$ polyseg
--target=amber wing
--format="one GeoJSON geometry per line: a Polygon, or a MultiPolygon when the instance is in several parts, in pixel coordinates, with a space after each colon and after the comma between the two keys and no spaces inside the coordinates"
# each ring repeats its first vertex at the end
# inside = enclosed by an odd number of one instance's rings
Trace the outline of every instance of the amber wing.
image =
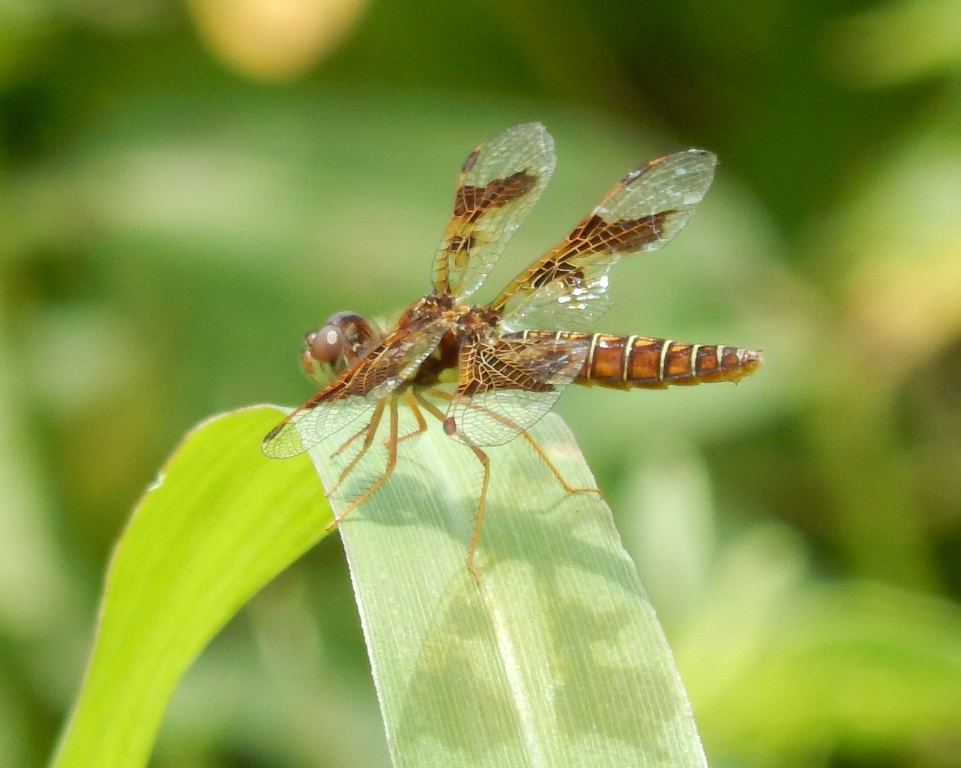
{"type": "Polygon", "coordinates": [[[600,317],[611,306],[607,294],[609,269],[622,257],[640,252],[657,250],[671,240],[686,223],[711,184],[716,163],[716,156],[706,150],[692,149],[654,160],[628,174],[566,238],[514,279],[490,306],[504,314],[503,326],[506,330],[582,328],[600,317]]]}
{"type": "Polygon", "coordinates": [[[487,276],[512,235],[539,198],[554,169],[555,159],[553,139],[541,123],[528,123],[509,128],[475,149],[467,159],[459,176],[452,217],[446,229],[433,264],[433,283],[435,291],[466,297],[473,293],[487,276]]]}
{"type": "Polygon", "coordinates": [[[308,450],[374,409],[378,401],[389,396],[407,381],[436,347],[447,328],[446,324],[435,320],[420,327],[416,326],[397,329],[390,333],[375,347],[338,375],[321,391],[289,415],[263,439],[262,450],[268,456],[274,458],[287,458],[308,450]]]}
{"type": "Polygon", "coordinates": [[[533,339],[515,339],[472,340],[461,347],[459,361],[459,382],[453,400],[448,410],[446,427],[450,433],[475,446],[503,445],[534,424],[548,412],[562,391],[580,372],[587,356],[590,338],[580,334],[558,333],[550,336],[533,339]]]}

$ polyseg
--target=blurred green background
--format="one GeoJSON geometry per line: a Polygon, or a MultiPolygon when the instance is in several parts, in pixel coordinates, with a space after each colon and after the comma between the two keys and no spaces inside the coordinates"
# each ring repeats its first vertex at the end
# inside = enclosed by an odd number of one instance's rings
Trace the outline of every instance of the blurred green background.
{"type": "MultiPolygon", "coordinates": [[[[130,509],[185,430],[211,413],[257,402],[299,403],[312,392],[297,363],[303,332],[344,307],[387,318],[428,289],[430,260],[450,210],[455,174],[470,148],[510,123],[541,119],[557,138],[558,168],[552,184],[480,295],[486,299],[571,227],[617,178],[646,159],[689,146],[709,147],[722,158],[716,183],[686,231],[667,250],[617,265],[612,284],[617,306],[597,330],[764,348],[767,363],[742,384],[653,392],[569,391],[556,407],[572,427],[608,498],[674,646],[712,766],[961,767],[961,120],[961,1],[827,2],[777,0],[490,0],[472,3],[394,0],[4,0],[0,4],[0,767],[44,765],[80,681],[106,559],[130,509]]],[[[386,752],[340,545],[332,536],[253,600],[210,646],[183,682],[166,718],[152,765],[189,768],[387,765],[386,752]]]]}

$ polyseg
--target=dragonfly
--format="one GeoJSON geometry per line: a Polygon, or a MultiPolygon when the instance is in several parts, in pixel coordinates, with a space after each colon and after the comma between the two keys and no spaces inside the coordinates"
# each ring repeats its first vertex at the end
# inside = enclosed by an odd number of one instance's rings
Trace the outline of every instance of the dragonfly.
{"type": "Polygon", "coordinates": [[[355,312],[338,312],[307,336],[301,363],[324,387],[266,434],[261,448],[268,457],[285,458],[303,453],[354,423],[359,427],[334,455],[360,444],[327,496],[332,495],[368,452],[386,415],[389,428],[384,443],[388,456],[382,473],[337,515],[327,528],[333,528],[388,481],[397,464],[398,445],[428,430],[426,414],[442,422],[444,432],[471,450],[484,470],[466,565],[477,579],[475,563],[491,472],[487,449],[526,437],[567,492],[598,491],[570,486],[527,430],[548,412],[568,384],[625,389],[652,389],[740,379],[754,372],[762,361],[759,350],[720,345],[694,344],[637,335],[612,335],[585,330],[610,308],[609,269],[623,257],[660,249],[681,231],[712,182],[717,161],[713,152],[692,148],[651,161],[628,173],[564,239],[515,277],[489,305],[469,301],[543,191],[555,167],[554,141],[543,125],[533,122],[508,128],[471,151],[460,172],[451,217],[433,261],[430,293],[411,304],[391,327],[380,328],[355,312]],[[400,436],[398,409],[402,402],[410,408],[418,427],[400,436]],[[453,380],[453,391],[441,386],[453,380]]]}

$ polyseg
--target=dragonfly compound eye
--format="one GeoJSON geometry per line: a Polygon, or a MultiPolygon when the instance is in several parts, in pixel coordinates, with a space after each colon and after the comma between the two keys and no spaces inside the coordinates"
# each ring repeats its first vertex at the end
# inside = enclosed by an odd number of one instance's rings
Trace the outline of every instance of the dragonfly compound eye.
{"type": "Polygon", "coordinates": [[[318,362],[332,365],[344,352],[346,342],[343,332],[336,326],[328,324],[318,330],[307,335],[306,342],[310,356],[318,362]]]}

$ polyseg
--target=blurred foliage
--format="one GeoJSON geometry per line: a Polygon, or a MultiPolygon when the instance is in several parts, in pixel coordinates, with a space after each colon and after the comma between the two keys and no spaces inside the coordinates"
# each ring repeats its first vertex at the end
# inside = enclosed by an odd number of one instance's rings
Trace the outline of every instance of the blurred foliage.
{"type": "MultiPolygon", "coordinates": [[[[746,0],[535,0],[464,3],[337,0],[194,0],[185,6],[158,0],[5,0],[0,6],[0,767],[43,765],[80,679],[106,557],[130,509],[185,430],[210,413],[259,401],[297,403],[310,394],[296,361],[302,332],[341,308],[387,317],[426,290],[431,256],[448,213],[456,171],[470,147],[512,122],[541,119],[555,135],[560,159],[555,179],[491,280],[492,291],[566,231],[623,172],[649,157],[693,144],[721,156],[718,180],[688,229],[664,252],[617,266],[607,331],[764,347],[767,365],[743,384],[656,393],[570,391],[559,404],[608,496],[672,640],[713,764],[925,767],[961,765],[961,564],[961,2],[949,0],[852,4],[746,0]]],[[[184,679],[164,722],[155,766],[371,766],[381,747],[360,755],[348,747],[362,731],[379,740],[372,689],[341,551],[335,539],[311,551],[227,626],[184,679]],[[323,721],[323,741],[290,715],[293,703],[323,721]],[[309,648],[277,640],[306,627],[317,636],[309,648]],[[309,666],[315,690],[285,684],[309,666]]]]}

